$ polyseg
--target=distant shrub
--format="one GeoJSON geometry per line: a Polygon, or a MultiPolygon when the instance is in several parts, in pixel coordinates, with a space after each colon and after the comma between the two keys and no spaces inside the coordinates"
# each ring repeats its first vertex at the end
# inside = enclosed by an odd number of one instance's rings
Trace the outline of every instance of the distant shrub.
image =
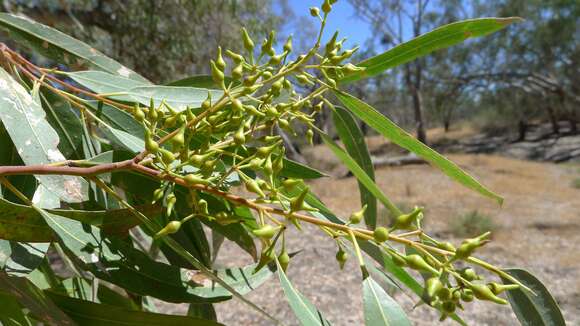
{"type": "Polygon", "coordinates": [[[495,230],[497,228],[494,222],[490,217],[475,210],[459,216],[454,219],[451,224],[451,231],[455,236],[462,237],[471,237],[479,235],[486,232],[495,230]]]}
{"type": "Polygon", "coordinates": [[[573,188],[580,189],[580,178],[576,178],[571,181],[571,185],[573,188]]]}

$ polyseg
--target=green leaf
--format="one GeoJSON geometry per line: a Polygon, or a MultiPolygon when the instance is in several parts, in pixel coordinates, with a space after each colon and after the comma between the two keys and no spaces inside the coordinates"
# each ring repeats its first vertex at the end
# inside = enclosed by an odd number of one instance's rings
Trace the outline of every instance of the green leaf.
{"type": "Polygon", "coordinates": [[[428,161],[451,178],[469,188],[478,192],[483,195],[496,200],[501,205],[503,201],[503,198],[489,190],[475,179],[449,160],[413,137],[386,117],[364,102],[350,95],[343,92],[336,92],[337,97],[345,106],[359,118],[392,142],[416,154],[420,157],[428,161]]]}
{"type": "Polygon", "coordinates": [[[0,291],[0,302],[3,304],[0,304],[0,324],[6,326],[20,326],[31,325],[24,314],[17,300],[11,295],[5,294],[0,291]]]}
{"type": "Polygon", "coordinates": [[[11,277],[0,270],[0,290],[14,297],[20,304],[22,306],[26,308],[33,314],[34,318],[50,326],[72,326],[77,325],[65,314],[40,290],[26,278],[18,277],[11,277]]]}
{"type": "Polygon", "coordinates": [[[74,258],[79,260],[86,264],[92,262],[100,260],[107,256],[112,256],[107,247],[103,245],[99,229],[93,226],[89,225],[51,213],[45,210],[32,206],[43,218],[56,235],[60,243],[74,255],[74,258]]]}
{"type": "Polygon", "coordinates": [[[280,266],[278,261],[276,258],[276,263],[278,267],[278,273],[281,284],[289,304],[297,318],[303,326],[309,326],[330,325],[330,324],[318,309],[300,293],[295,289],[280,266]]]}
{"type": "Polygon", "coordinates": [[[213,100],[219,99],[224,93],[220,90],[210,90],[201,88],[189,87],[167,86],[141,86],[130,89],[127,93],[133,100],[147,106],[151,105],[149,100],[153,99],[156,106],[160,106],[163,100],[175,110],[178,111],[184,111],[188,106],[192,108],[199,108],[210,92],[213,100]]]}
{"type": "MultiPolygon", "coordinates": [[[[516,278],[519,281],[531,289],[534,293],[522,289],[510,290],[506,292],[508,299],[517,318],[523,326],[565,326],[566,323],[557,303],[542,282],[526,270],[518,269],[506,269],[504,271],[516,278]]],[[[510,281],[503,279],[503,284],[513,284],[510,281]]]]}
{"type": "Polygon", "coordinates": [[[325,143],[341,161],[353,174],[359,182],[363,184],[367,190],[381,202],[395,216],[402,214],[399,210],[384,194],[378,187],[376,184],[362,168],[357,164],[355,160],[351,157],[347,153],[334,143],[332,139],[327,135],[321,132],[320,134],[325,143]]]}
{"type": "MultiPolygon", "coordinates": [[[[144,82],[104,72],[100,71],[92,71],[82,71],[65,73],[66,75],[88,89],[98,94],[126,93],[129,90],[136,87],[144,86],[148,86],[149,83],[144,82]]],[[[133,99],[127,95],[120,94],[116,95],[107,96],[117,100],[130,101],[133,99]]]]}
{"type": "MultiPolygon", "coordinates": [[[[213,80],[212,76],[208,75],[196,75],[189,77],[185,78],[166,84],[166,86],[192,87],[207,89],[214,89],[218,90],[221,89],[221,86],[216,84],[213,80]]],[[[226,76],[224,81],[226,85],[233,82],[235,87],[240,82],[235,82],[231,77],[226,76]]]]}
{"type": "MultiPolygon", "coordinates": [[[[25,242],[48,242],[56,240],[50,228],[45,222],[43,216],[36,210],[33,207],[12,203],[0,198],[0,239],[2,239],[25,242]]],[[[103,211],[87,211],[54,209],[45,211],[62,217],[89,224],[100,228],[107,234],[123,234],[128,230],[140,222],[130,213],[128,209],[119,209],[103,211]]],[[[152,205],[137,206],[139,211],[153,218],[160,213],[160,208],[152,205]]]]}
{"type": "MultiPolygon", "coordinates": [[[[195,303],[209,303],[218,302],[230,299],[232,295],[226,288],[210,279],[201,272],[154,261],[144,253],[129,246],[117,239],[111,239],[107,244],[118,256],[111,259],[102,259],[97,263],[91,264],[87,267],[98,277],[138,295],[155,297],[168,302],[180,303],[184,302],[195,303]]],[[[272,276],[276,270],[272,265],[253,274],[256,265],[252,264],[241,268],[232,268],[212,271],[212,273],[241,294],[246,294],[254,290],[272,276]]]]}
{"type": "MultiPolygon", "coordinates": [[[[365,138],[356,121],[349,111],[341,107],[335,107],[332,113],[335,127],[336,126],[337,132],[347,152],[365,172],[374,183],[375,178],[374,167],[365,140],[365,138]]],[[[361,206],[368,205],[364,215],[366,224],[372,230],[376,227],[377,209],[377,203],[376,199],[370,191],[359,181],[358,183],[361,200],[361,206]]]]}
{"type": "Polygon", "coordinates": [[[49,246],[49,243],[33,243],[17,242],[4,240],[0,240],[0,269],[12,276],[25,276],[30,273],[41,264],[45,256],[49,246]]]}
{"type": "Polygon", "coordinates": [[[140,326],[166,326],[197,325],[204,326],[223,325],[214,321],[207,320],[183,316],[170,315],[128,310],[110,305],[100,304],[59,295],[51,292],[46,292],[56,305],[78,324],[85,326],[99,326],[103,325],[114,326],[127,326],[131,325],[140,326]]]}
{"type": "Polygon", "coordinates": [[[280,175],[289,178],[311,179],[315,179],[323,177],[328,177],[328,175],[315,169],[301,163],[285,158],[283,158],[283,167],[281,171],[280,170],[280,175]]]}
{"type": "Polygon", "coordinates": [[[117,75],[143,82],[149,83],[146,79],[114,60],[104,55],[94,48],[78,40],[50,27],[36,22],[28,18],[18,16],[6,13],[0,13],[0,27],[8,31],[12,39],[26,46],[47,57],[67,65],[74,64],[86,64],[91,67],[117,75]]]}
{"type": "Polygon", "coordinates": [[[57,133],[60,140],[58,147],[64,157],[71,159],[81,159],[85,158],[82,151],[82,135],[83,129],[81,120],[69,103],[64,100],[59,96],[51,92],[41,92],[40,95],[44,109],[47,115],[47,120],[57,133]]]}
{"type": "Polygon", "coordinates": [[[509,17],[507,18],[485,18],[473,19],[457,22],[442,26],[432,31],[422,35],[407,42],[400,44],[384,53],[360,62],[357,66],[365,68],[365,70],[347,75],[340,81],[344,83],[355,81],[373,76],[391,68],[401,65],[440,49],[446,48],[464,41],[469,38],[480,37],[501,30],[512,23],[522,21],[522,19],[517,17],[509,17]]]}
{"type": "Polygon", "coordinates": [[[367,277],[363,282],[363,300],[365,321],[365,325],[372,326],[384,325],[387,326],[394,326],[411,325],[411,324],[402,308],[397,304],[395,300],[386,293],[379,284],[374,281],[371,277],[367,277]]]}
{"type": "MultiPolygon", "coordinates": [[[[46,115],[39,103],[34,100],[31,95],[4,70],[0,68],[0,119],[11,138],[23,162],[27,165],[52,163],[65,160],[65,158],[57,147],[59,143],[58,135],[46,120],[46,115]]],[[[69,176],[44,175],[36,177],[46,188],[67,202],[80,202],[84,200],[88,185],[83,179],[69,176]]]]}

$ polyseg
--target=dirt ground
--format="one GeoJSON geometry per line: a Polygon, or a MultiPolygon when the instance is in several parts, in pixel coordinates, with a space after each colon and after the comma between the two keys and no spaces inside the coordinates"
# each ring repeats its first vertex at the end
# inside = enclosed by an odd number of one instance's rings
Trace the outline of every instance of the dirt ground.
{"type": "MultiPolygon", "coordinates": [[[[543,281],[556,298],[569,325],[580,325],[580,263],[577,256],[580,251],[580,189],[573,188],[570,181],[580,177],[580,165],[561,165],[520,161],[496,156],[476,155],[449,155],[451,159],[506,199],[503,207],[453,182],[437,170],[427,165],[379,168],[376,172],[376,180],[381,189],[397,203],[426,206],[426,230],[441,239],[459,242],[450,231],[450,222],[458,216],[476,209],[492,218],[498,227],[493,236],[493,241],[479,252],[480,257],[502,267],[521,267],[530,271],[543,281]]],[[[334,257],[336,248],[333,242],[316,228],[307,228],[303,233],[294,231],[287,241],[290,248],[303,251],[294,259],[289,269],[289,276],[298,289],[316,305],[334,325],[363,325],[360,273],[355,263],[350,261],[342,272],[338,269],[334,257]]],[[[344,217],[360,207],[356,179],[352,178],[323,178],[312,183],[312,188],[334,212],[344,217]]],[[[273,278],[251,294],[247,297],[289,326],[298,324],[287,304],[277,279],[273,278]]],[[[461,315],[470,325],[518,325],[517,321],[508,307],[499,307],[493,304],[476,302],[468,305],[461,315]]],[[[273,324],[234,300],[216,305],[221,321],[229,325],[268,325],[273,324]]],[[[393,295],[408,313],[415,325],[434,325],[437,317],[436,313],[425,307],[412,308],[417,299],[404,292],[393,295]]],[[[230,266],[250,261],[232,246],[222,247],[218,263],[230,266]]],[[[332,160],[332,155],[324,147],[315,147],[316,157],[332,160]]],[[[323,164],[333,166],[333,162],[323,164]]]]}

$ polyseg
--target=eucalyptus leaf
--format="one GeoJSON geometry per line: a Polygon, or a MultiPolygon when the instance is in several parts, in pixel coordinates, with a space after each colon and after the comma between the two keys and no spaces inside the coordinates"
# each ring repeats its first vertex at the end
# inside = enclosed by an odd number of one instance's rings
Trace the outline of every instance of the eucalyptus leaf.
{"type": "Polygon", "coordinates": [[[211,94],[212,99],[217,100],[223,95],[223,91],[219,90],[210,90],[201,88],[191,87],[167,86],[141,86],[130,89],[127,93],[133,100],[149,107],[151,99],[153,99],[155,107],[159,107],[162,103],[164,101],[175,110],[179,112],[184,110],[188,107],[195,108],[199,108],[204,100],[208,97],[208,93],[211,94]]]}
{"type": "MultiPolygon", "coordinates": [[[[557,302],[552,296],[543,283],[526,270],[518,269],[505,269],[504,271],[514,277],[523,284],[531,289],[534,293],[521,289],[510,290],[506,292],[510,304],[514,313],[521,324],[525,326],[565,326],[566,323],[557,302]]],[[[504,284],[512,284],[509,280],[502,279],[504,284]]]]}
{"type": "Polygon", "coordinates": [[[21,306],[26,308],[33,314],[35,319],[41,321],[50,326],[75,326],[76,324],[51,301],[44,293],[28,280],[22,277],[12,277],[0,270],[0,290],[10,295],[18,301],[21,306]]]}
{"type": "Polygon", "coordinates": [[[285,295],[295,315],[303,326],[308,326],[331,325],[317,308],[300,293],[296,290],[280,266],[278,261],[276,258],[276,263],[278,267],[278,275],[285,295]]]}
{"type": "Polygon", "coordinates": [[[416,154],[420,157],[428,161],[447,175],[454,180],[467,187],[487,197],[494,199],[500,204],[503,202],[503,198],[488,189],[459,167],[457,165],[413,137],[408,133],[399,127],[386,117],[364,102],[344,92],[335,92],[336,95],[344,105],[359,118],[392,142],[416,154]]]}
{"type": "Polygon", "coordinates": [[[62,63],[67,64],[77,63],[78,64],[86,64],[91,67],[105,71],[117,75],[130,78],[142,82],[149,83],[146,79],[114,60],[104,55],[94,48],[53,28],[34,21],[28,18],[7,13],[0,13],[0,27],[8,31],[12,39],[26,46],[47,57],[62,63]]]}
{"type": "Polygon", "coordinates": [[[500,30],[515,22],[519,22],[523,20],[518,17],[509,17],[505,18],[480,18],[456,22],[442,26],[409,41],[401,44],[381,54],[358,63],[357,66],[365,69],[363,70],[349,74],[340,81],[344,83],[355,81],[373,76],[391,68],[401,65],[440,49],[446,48],[464,41],[470,38],[481,37],[500,30]]]}
{"type": "MultiPolygon", "coordinates": [[[[149,83],[144,82],[100,71],[95,71],[87,70],[89,71],[68,72],[66,75],[86,88],[98,94],[104,94],[125,93],[132,88],[149,85],[149,83]]],[[[116,99],[126,101],[130,101],[133,99],[125,94],[117,94],[106,96],[116,99]]]]}
{"type": "MultiPolygon", "coordinates": [[[[365,138],[356,121],[349,111],[341,107],[335,107],[332,113],[333,120],[339,136],[347,152],[365,172],[374,183],[375,178],[374,167],[365,140],[365,138]]],[[[364,215],[366,224],[371,229],[376,228],[377,210],[377,200],[369,190],[359,180],[358,183],[362,206],[367,205],[364,215]]]]}
{"type": "Polygon", "coordinates": [[[116,326],[128,326],[132,325],[139,326],[179,326],[183,325],[216,326],[221,324],[213,321],[184,316],[169,315],[129,310],[110,305],[95,303],[88,301],[71,298],[50,292],[46,292],[47,296],[51,298],[55,304],[79,325],[88,326],[99,326],[103,325],[116,326]]]}
{"type": "Polygon", "coordinates": [[[365,325],[370,326],[377,326],[381,325],[388,326],[400,326],[411,325],[411,324],[402,308],[397,304],[395,300],[386,293],[379,284],[374,281],[371,277],[367,277],[363,282],[363,300],[365,321],[365,325]]]}
{"type": "MultiPolygon", "coordinates": [[[[0,119],[11,138],[21,158],[26,165],[55,163],[66,159],[58,149],[59,139],[58,135],[46,119],[46,115],[40,104],[33,99],[31,95],[4,70],[0,68],[0,119]]],[[[68,176],[42,175],[36,177],[45,187],[67,202],[80,202],[85,199],[88,186],[84,179],[68,176]]]]}
{"type": "Polygon", "coordinates": [[[26,276],[39,266],[43,260],[49,247],[49,243],[30,243],[0,240],[0,270],[3,270],[11,276],[26,276]]]}

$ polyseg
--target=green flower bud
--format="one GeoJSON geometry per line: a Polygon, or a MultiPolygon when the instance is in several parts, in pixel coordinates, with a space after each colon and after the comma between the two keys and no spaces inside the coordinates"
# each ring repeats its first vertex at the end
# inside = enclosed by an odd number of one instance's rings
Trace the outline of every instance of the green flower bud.
{"type": "Polygon", "coordinates": [[[466,259],[478,248],[489,242],[488,238],[491,233],[487,232],[477,237],[464,240],[456,251],[453,259],[466,259]]]}
{"type": "Polygon", "coordinates": [[[180,150],[183,146],[185,143],[185,126],[184,126],[179,129],[179,130],[171,139],[172,147],[173,145],[173,150],[176,152],[180,150]]]}
{"type": "Polygon", "coordinates": [[[285,189],[289,191],[293,189],[296,186],[302,183],[302,180],[289,178],[289,179],[284,180],[282,183],[282,185],[285,189]]]}
{"type": "Polygon", "coordinates": [[[456,308],[456,304],[452,301],[446,301],[442,303],[441,307],[443,312],[447,314],[452,314],[455,312],[456,308]]]}
{"type": "Polygon", "coordinates": [[[283,47],[283,50],[288,53],[290,53],[292,50],[292,35],[290,35],[287,40],[283,47]]]}
{"type": "Polygon", "coordinates": [[[438,247],[445,250],[452,252],[454,252],[456,249],[452,243],[448,242],[442,242],[437,245],[437,247],[438,247]]]}
{"type": "Polygon", "coordinates": [[[242,55],[235,53],[230,50],[226,50],[226,55],[230,57],[235,63],[239,65],[241,63],[245,60],[244,59],[242,55]]]}
{"type": "Polygon", "coordinates": [[[195,185],[200,184],[207,185],[209,182],[201,177],[197,175],[193,174],[188,174],[182,179],[189,185],[195,185]]]}
{"type": "Polygon", "coordinates": [[[519,285],[515,284],[510,284],[504,285],[506,284],[501,284],[494,282],[490,282],[492,283],[488,283],[487,285],[491,290],[496,295],[508,290],[514,290],[519,288],[519,285]]]}
{"type": "Polygon", "coordinates": [[[232,78],[235,80],[239,80],[242,78],[243,74],[243,66],[240,64],[239,63],[232,71],[232,78]]]}
{"type": "Polygon", "coordinates": [[[481,284],[476,284],[472,283],[469,287],[472,291],[474,295],[477,299],[483,300],[490,301],[500,304],[505,304],[509,303],[506,300],[496,296],[488,286],[481,284]]]}
{"type": "Polygon", "coordinates": [[[206,99],[202,102],[201,107],[202,110],[207,110],[211,108],[211,94],[212,93],[208,92],[208,95],[206,99]]]}
{"type": "Polygon", "coordinates": [[[391,259],[393,260],[394,264],[400,267],[402,267],[407,266],[407,262],[404,257],[401,256],[397,254],[391,254],[391,259]]]}
{"type": "Polygon", "coordinates": [[[167,205],[166,210],[167,208],[167,213],[166,211],[167,216],[170,216],[172,212],[177,199],[173,193],[170,193],[167,197],[167,205]]]}
{"type": "Polygon", "coordinates": [[[254,274],[260,270],[276,258],[273,248],[266,248],[268,249],[263,250],[260,256],[260,258],[258,264],[254,270],[253,272],[254,274]]]}
{"type": "Polygon", "coordinates": [[[331,38],[327,43],[325,46],[325,51],[327,55],[331,53],[336,47],[336,42],[338,35],[338,31],[336,31],[331,38]]]}
{"type": "Polygon", "coordinates": [[[464,302],[469,302],[473,301],[474,298],[473,291],[469,289],[463,289],[461,292],[461,300],[466,301],[464,302]]]}
{"type": "Polygon", "coordinates": [[[158,152],[159,148],[159,144],[152,139],[151,138],[147,138],[145,144],[146,151],[150,153],[155,154],[158,152]]]}
{"type": "Polygon", "coordinates": [[[241,30],[242,32],[242,37],[244,45],[244,47],[247,51],[252,52],[254,48],[254,43],[250,37],[247,31],[243,26],[241,30]]]}
{"type": "Polygon", "coordinates": [[[291,212],[294,212],[302,210],[306,207],[304,201],[306,197],[309,192],[309,187],[305,187],[299,195],[295,197],[290,200],[290,208],[291,212]]]}
{"type": "Polygon", "coordinates": [[[145,114],[141,108],[137,105],[136,104],[133,111],[133,115],[136,121],[143,122],[145,118],[145,114]]]}
{"type": "Polygon", "coordinates": [[[269,61],[269,64],[275,66],[275,65],[279,65],[281,63],[282,59],[283,56],[281,55],[274,55],[276,56],[272,56],[269,61]]]}
{"type": "Polygon", "coordinates": [[[223,88],[225,88],[224,81],[224,77],[225,79],[224,73],[219,68],[213,60],[210,61],[211,69],[211,73],[213,81],[218,85],[219,85],[223,88]]]}
{"type": "Polygon", "coordinates": [[[256,153],[258,157],[260,157],[264,158],[272,153],[279,145],[279,143],[274,143],[273,145],[260,147],[258,148],[256,153]]]}
{"type": "Polygon", "coordinates": [[[154,104],[154,100],[152,99],[150,99],[150,104],[148,113],[148,117],[151,122],[153,122],[157,120],[159,116],[154,104]]]}
{"type": "Polygon", "coordinates": [[[224,71],[226,66],[226,63],[223,58],[222,54],[222,50],[220,46],[218,46],[217,54],[216,65],[219,69],[219,70],[224,71]]]}
{"type": "Polygon", "coordinates": [[[152,203],[154,203],[158,201],[163,197],[164,193],[163,189],[161,188],[159,188],[155,190],[153,194],[153,199],[152,203]]]}
{"type": "Polygon", "coordinates": [[[235,143],[235,144],[239,146],[245,143],[246,139],[245,137],[243,125],[236,131],[233,138],[235,143]]]}
{"type": "Polygon", "coordinates": [[[268,156],[265,161],[263,168],[264,171],[267,176],[271,176],[273,173],[273,167],[271,157],[272,156],[268,156]]]}
{"type": "Polygon", "coordinates": [[[347,253],[340,248],[338,252],[336,254],[336,260],[338,261],[340,269],[344,269],[343,268],[345,264],[348,259],[348,253],[347,253]]]}
{"type": "Polygon", "coordinates": [[[279,227],[274,227],[271,225],[267,224],[258,229],[252,230],[252,232],[254,235],[263,239],[271,239],[276,233],[279,229],[279,227]]]}
{"type": "Polygon", "coordinates": [[[425,283],[425,289],[427,296],[429,300],[433,300],[436,296],[444,287],[443,283],[441,281],[438,277],[432,277],[428,279],[427,279],[425,283]]]}
{"type": "Polygon", "coordinates": [[[464,278],[468,281],[478,280],[482,278],[471,268],[467,268],[460,272],[463,278],[464,278]]]}
{"type": "Polygon", "coordinates": [[[254,179],[248,178],[246,177],[244,181],[245,186],[247,190],[256,194],[263,198],[264,197],[266,197],[261,188],[258,184],[254,179]]]}
{"type": "Polygon", "coordinates": [[[309,144],[312,145],[313,145],[313,139],[314,133],[312,129],[308,129],[306,133],[306,137],[309,144]]]}
{"type": "Polygon", "coordinates": [[[261,74],[257,73],[256,74],[249,76],[246,77],[243,82],[244,86],[245,86],[249,87],[254,85],[259,77],[261,76],[259,75],[261,74]]]}
{"type": "Polygon", "coordinates": [[[413,225],[417,220],[417,219],[423,211],[423,208],[415,207],[415,208],[412,212],[408,214],[404,214],[397,217],[393,226],[394,229],[399,229],[406,230],[415,229],[415,226],[413,225]]]}
{"type": "Polygon", "coordinates": [[[273,172],[277,174],[278,173],[282,170],[284,166],[284,163],[283,156],[281,155],[274,160],[273,165],[273,172]]]}
{"type": "Polygon", "coordinates": [[[208,204],[206,200],[202,199],[200,199],[197,204],[200,213],[207,215],[208,214],[209,214],[208,208],[208,204]]]}
{"type": "Polygon", "coordinates": [[[172,234],[178,232],[180,228],[182,223],[179,221],[171,221],[163,228],[158,232],[155,234],[154,238],[156,239],[166,235],[172,234]]]}
{"type": "Polygon", "coordinates": [[[311,7],[309,8],[310,12],[310,15],[313,17],[319,17],[320,12],[318,7],[311,7]]]}
{"type": "Polygon", "coordinates": [[[321,8],[324,13],[329,13],[331,11],[332,7],[329,0],[325,0],[322,5],[321,8]]]}
{"type": "Polygon", "coordinates": [[[453,298],[453,294],[450,288],[442,287],[436,294],[439,299],[445,301],[450,300],[453,298]]]}
{"type": "Polygon", "coordinates": [[[439,272],[430,265],[419,255],[415,254],[412,254],[405,257],[405,260],[408,266],[413,269],[426,271],[439,276],[439,272]]]}
{"type": "Polygon", "coordinates": [[[286,271],[290,261],[290,257],[286,251],[287,250],[284,250],[279,254],[278,259],[278,260],[284,272],[286,271]]]}
{"type": "Polygon", "coordinates": [[[164,163],[168,165],[172,163],[176,159],[174,154],[170,151],[167,150],[163,148],[159,148],[159,150],[161,153],[161,159],[164,163]]]}
{"type": "Polygon", "coordinates": [[[381,243],[387,241],[389,238],[389,234],[388,230],[384,227],[378,227],[374,230],[373,234],[374,240],[379,243],[381,243]]]}

